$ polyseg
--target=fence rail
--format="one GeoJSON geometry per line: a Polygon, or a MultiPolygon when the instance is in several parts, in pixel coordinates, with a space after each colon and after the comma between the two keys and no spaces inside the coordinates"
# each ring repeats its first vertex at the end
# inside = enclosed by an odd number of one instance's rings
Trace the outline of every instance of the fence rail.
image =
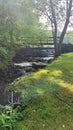
{"type": "MultiPolygon", "coordinates": [[[[37,38],[33,37],[35,38],[31,37],[24,37],[22,40],[20,39],[23,43],[24,44],[29,46],[30,44],[33,45],[34,45],[35,42],[35,45],[51,45],[49,44],[54,45],[54,40],[53,39],[55,38],[51,37],[44,37],[40,38],[42,37],[37,38]]],[[[59,41],[59,37],[57,37],[57,41],[59,41]]]]}

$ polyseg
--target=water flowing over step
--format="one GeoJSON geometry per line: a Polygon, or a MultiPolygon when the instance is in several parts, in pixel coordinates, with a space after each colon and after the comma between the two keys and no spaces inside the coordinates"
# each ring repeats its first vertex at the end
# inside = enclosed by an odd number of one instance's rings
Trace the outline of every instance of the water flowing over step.
{"type": "Polygon", "coordinates": [[[33,67],[35,69],[42,68],[48,65],[48,63],[38,62],[26,62],[28,63],[24,62],[22,63],[16,63],[13,65],[18,66],[25,69],[26,73],[28,69],[31,69],[31,71],[33,67]]]}
{"type": "Polygon", "coordinates": [[[37,69],[38,68],[42,68],[48,65],[48,63],[49,63],[55,58],[51,57],[36,57],[34,61],[32,62],[26,62],[18,63],[14,63],[14,66],[19,66],[17,67],[24,68],[27,72],[28,68],[29,70],[33,68],[37,69]]]}

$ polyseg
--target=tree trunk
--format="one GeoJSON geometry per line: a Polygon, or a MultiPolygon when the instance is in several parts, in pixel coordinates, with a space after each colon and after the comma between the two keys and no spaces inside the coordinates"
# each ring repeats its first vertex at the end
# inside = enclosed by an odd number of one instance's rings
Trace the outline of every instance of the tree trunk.
{"type": "Polygon", "coordinates": [[[73,2],[73,0],[70,0],[69,3],[67,3],[67,13],[66,14],[67,16],[66,16],[66,21],[65,21],[65,24],[62,33],[61,33],[60,40],[59,40],[59,48],[58,49],[59,49],[59,55],[61,54],[61,47],[63,42],[63,39],[64,39],[65,34],[67,30],[67,28],[69,23],[69,20],[71,15],[72,2],[73,2]],[[69,5],[68,5],[69,4],[69,5]]]}
{"type": "Polygon", "coordinates": [[[55,59],[58,55],[58,48],[57,35],[57,23],[56,18],[55,11],[53,7],[53,3],[52,0],[50,0],[51,11],[52,15],[51,23],[52,31],[53,39],[55,47],[55,59]]]}
{"type": "Polygon", "coordinates": [[[11,25],[10,34],[10,42],[12,45],[13,41],[13,23],[11,21],[11,25]]]}
{"type": "Polygon", "coordinates": [[[55,57],[56,59],[59,55],[59,44],[55,44],[55,57]]]}

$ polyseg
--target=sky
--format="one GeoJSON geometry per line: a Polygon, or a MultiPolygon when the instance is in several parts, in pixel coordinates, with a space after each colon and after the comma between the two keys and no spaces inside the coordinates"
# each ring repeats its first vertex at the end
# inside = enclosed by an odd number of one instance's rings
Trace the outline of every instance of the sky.
{"type": "MultiPolygon", "coordinates": [[[[40,19],[39,19],[42,24],[43,22],[44,26],[47,22],[47,19],[44,17],[40,17],[40,19]]],[[[68,26],[67,31],[73,31],[73,26],[68,26]]],[[[63,25],[62,27],[62,23],[59,28],[58,26],[58,30],[61,31],[62,31],[63,25]]],[[[48,26],[48,29],[51,30],[51,26],[48,26]]]]}

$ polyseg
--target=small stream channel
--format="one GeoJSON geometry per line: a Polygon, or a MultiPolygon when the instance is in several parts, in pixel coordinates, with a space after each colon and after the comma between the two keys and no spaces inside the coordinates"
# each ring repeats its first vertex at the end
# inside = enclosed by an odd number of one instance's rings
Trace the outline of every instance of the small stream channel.
{"type": "Polygon", "coordinates": [[[4,70],[3,74],[1,71],[0,76],[0,103],[1,105],[5,105],[7,102],[7,98],[4,94],[4,91],[7,85],[8,84],[13,82],[14,80],[23,75],[25,75],[31,72],[35,72],[36,71],[40,68],[41,69],[47,66],[49,64],[46,62],[25,62],[21,63],[14,63],[10,65],[9,64],[6,70],[4,70]],[[2,74],[2,78],[1,76],[2,74]]]}

